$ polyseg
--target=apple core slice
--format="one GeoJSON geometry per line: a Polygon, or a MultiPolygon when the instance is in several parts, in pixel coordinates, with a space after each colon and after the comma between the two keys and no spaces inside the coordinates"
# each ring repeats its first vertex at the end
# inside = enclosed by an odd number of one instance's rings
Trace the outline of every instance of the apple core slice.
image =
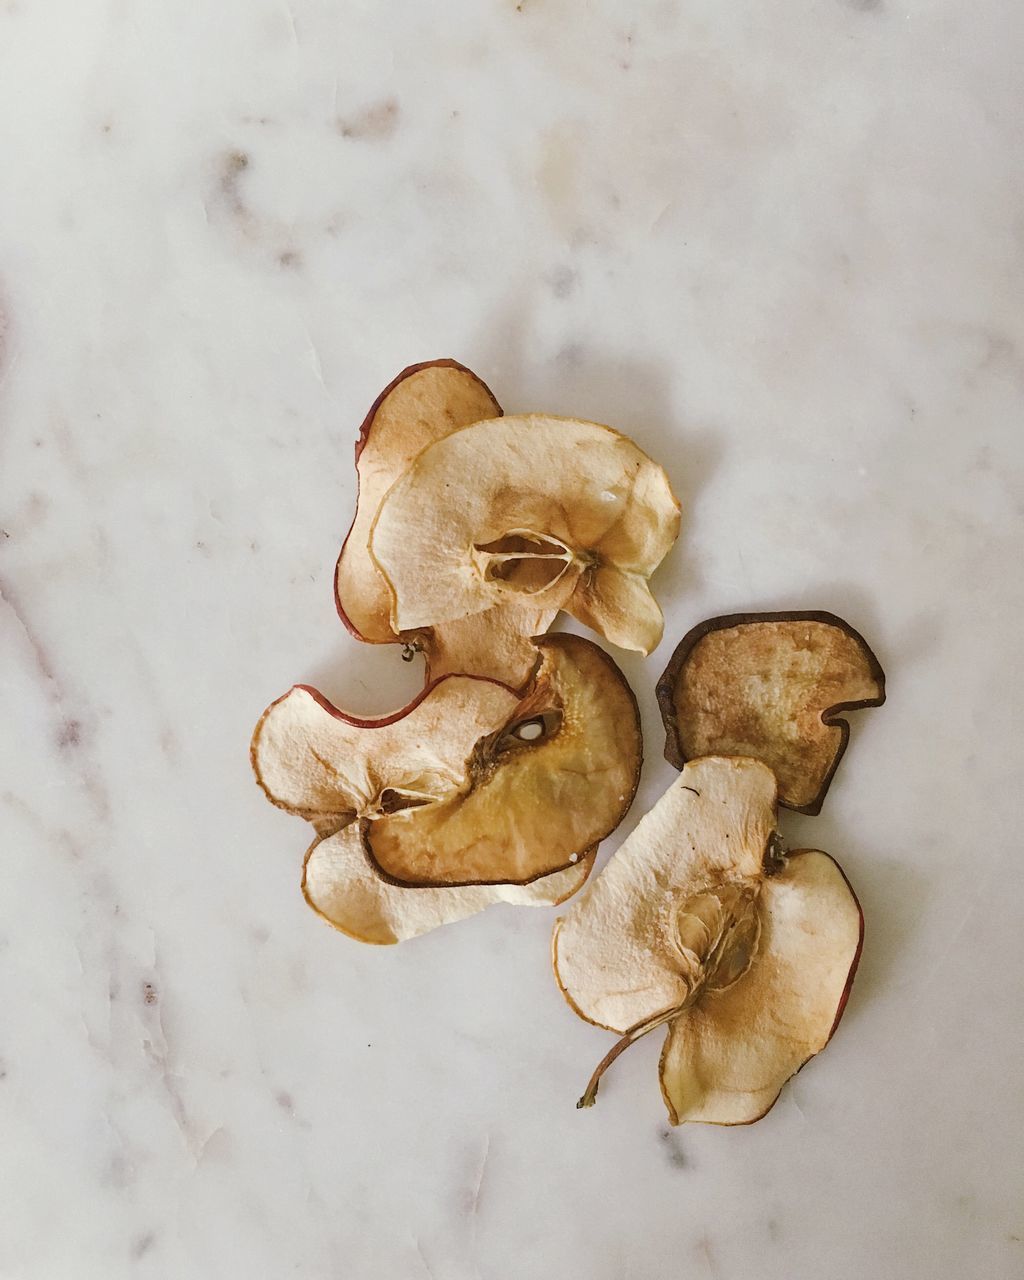
{"type": "Polygon", "coordinates": [[[848,742],[849,726],[840,713],[885,702],[885,680],[880,665],[861,635],[836,615],[822,612],[790,612],[769,614],[735,614],[711,619],[692,629],[679,644],[656,688],[666,730],[666,758],[679,769],[690,759],[713,754],[750,756],[768,763],[778,778],[781,805],[806,814],[817,814],[848,742]]]}
{"type": "Polygon", "coordinates": [[[541,660],[522,696],[493,732],[481,737],[466,758],[461,785],[443,800],[382,815],[364,828],[368,852],[382,874],[400,884],[415,885],[526,883],[572,865],[618,825],[633,799],[642,760],[642,742],[637,704],[623,676],[607,654],[589,641],[570,635],[555,635],[536,641],[541,660]]]}
{"type": "Polygon", "coordinates": [[[647,581],[678,535],[679,507],[663,470],[624,435],[598,424],[538,414],[481,421],[444,437],[422,451],[384,497],[370,533],[370,553],[392,591],[391,624],[394,631],[414,631],[482,613],[498,605],[531,610],[566,610],[622,647],[648,652],[660,641],[663,621],[647,581]]]}
{"type": "Polygon", "coordinates": [[[408,940],[439,927],[471,916],[497,903],[526,906],[557,906],[582,887],[593,865],[594,851],[590,851],[576,865],[523,886],[503,885],[432,889],[401,887],[385,881],[376,872],[367,857],[358,822],[354,822],[334,834],[318,840],[310,849],[305,860],[302,888],[308,904],[332,926],[353,939],[367,943],[385,945],[408,940]]]}
{"type": "Polygon", "coordinates": [[[377,643],[394,642],[400,638],[390,626],[390,592],[368,552],[369,531],[384,494],[418,454],[431,443],[472,422],[501,416],[502,410],[486,385],[471,371],[453,360],[438,360],[407,367],[377,398],[362,424],[356,446],[358,493],[355,517],[340,554],[335,574],[335,594],[338,613],[357,639],[377,643]]]}
{"type": "Polygon", "coordinates": [[[751,759],[707,758],[691,762],[641,821],[570,911],[556,922],[553,940],[554,969],[558,983],[573,1009],[586,1020],[619,1033],[682,1002],[693,987],[692,975],[680,959],[679,911],[682,904],[709,886],[755,884],[776,830],[776,782],[769,768],[751,759]]]}
{"type": "Polygon", "coordinates": [[[728,988],[696,1002],[671,1024],[660,1061],[661,1088],[672,1124],[694,1121],[722,1124],[748,1124],[766,1115],[789,1078],[826,1046],[841,1018],[859,959],[864,928],[859,904],[843,873],[830,856],[815,850],[792,851],[776,872],[765,878],[759,894],[760,942],[747,976],[728,988]]]}
{"type": "Polygon", "coordinates": [[[695,1120],[724,1124],[747,1123],[765,1114],[788,1078],[828,1042],[842,1013],[860,954],[862,921],[859,905],[841,871],[828,855],[810,850],[785,856],[775,833],[776,780],[768,766],[750,758],[708,757],[691,761],[579,900],[554,926],[553,957],[556,979],[571,1007],[584,1019],[620,1033],[620,1038],[600,1063],[578,1105],[592,1105],[603,1074],[626,1048],[662,1025],[670,1027],[661,1065],[662,1088],[672,1123],[695,1120]]]}
{"type": "Polygon", "coordinates": [[[397,808],[437,802],[462,787],[466,760],[479,739],[504,723],[520,701],[515,693],[497,682],[474,677],[448,676],[425,688],[412,704],[390,716],[368,721],[339,711],[314,689],[299,685],[270,706],[257,724],[251,747],[252,764],[258,782],[272,803],[312,822],[321,834],[336,831],[355,818],[369,820],[397,808]]]}

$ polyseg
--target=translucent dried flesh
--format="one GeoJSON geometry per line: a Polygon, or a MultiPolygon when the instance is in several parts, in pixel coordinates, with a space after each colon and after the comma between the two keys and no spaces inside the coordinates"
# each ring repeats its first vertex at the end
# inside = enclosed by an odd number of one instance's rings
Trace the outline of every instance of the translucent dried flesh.
{"type": "Polygon", "coordinates": [[[355,517],[338,562],[336,573],[336,597],[340,614],[360,639],[375,642],[395,642],[398,638],[390,623],[390,593],[368,552],[369,531],[382,498],[397,478],[426,446],[468,424],[502,415],[501,408],[485,384],[475,374],[453,361],[439,361],[406,369],[376,401],[362,427],[357,448],[358,497],[355,517]]]}
{"type": "Polygon", "coordinates": [[[780,804],[807,813],[817,813],[848,740],[849,725],[838,717],[842,711],[881,704],[885,697],[883,671],[862,637],[840,618],[822,613],[735,615],[702,623],[681,642],[657,688],[667,734],[666,757],[679,768],[686,760],[713,754],[748,755],[765,761],[777,773],[780,804]]]}
{"type": "Polygon", "coordinates": [[[358,941],[382,945],[408,940],[438,927],[470,917],[497,903],[525,906],[555,906],[581,888],[593,866],[594,851],[587,853],[576,865],[522,886],[504,885],[430,889],[398,886],[381,879],[368,860],[358,823],[354,823],[315,843],[307,855],[303,878],[303,892],[309,905],[335,928],[358,941]]]}
{"type": "Polygon", "coordinates": [[[775,1100],[786,1080],[828,1042],[844,1007],[861,948],[862,922],[859,906],[843,874],[827,854],[807,850],[782,859],[774,844],[774,779],[766,766],[748,758],[703,758],[691,763],[555,928],[553,950],[556,977],[569,1003],[580,1016],[623,1034],[594,1075],[580,1105],[592,1103],[600,1075],[623,1049],[654,1027],[669,1025],[661,1066],[662,1089],[672,1122],[746,1123],[761,1117],[775,1100]]]}
{"type": "Polygon", "coordinates": [[[503,603],[512,608],[567,609],[623,647],[649,652],[660,639],[663,620],[646,582],[678,536],[679,508],[663,470],[626,437],[598,424],[535,415],[480,422],[448,436],[423,451],[385,496],[370,534],[370,552],[392,590],[392,627],[398,631],[419,629],[473,615],[503,603]],[[508,551],[506,543],[513,538],[523,539],[524,549],[508,551]]]}
{"type": "Polygon", "coordinates": [[[381,817],[365,833],[370,855],[385,875],[405,884],[525,883],[571,865],[616,827],[632,802],[643,756],[637,704],[612,659],[587,640],[562,634],[538,641],[541,665],[523,697],[499,730],[479,742],[468,762],[465,786],[446,800],[381,817]],[[540,737],[526,736],[523,728],[541,725],[540,737]]]}

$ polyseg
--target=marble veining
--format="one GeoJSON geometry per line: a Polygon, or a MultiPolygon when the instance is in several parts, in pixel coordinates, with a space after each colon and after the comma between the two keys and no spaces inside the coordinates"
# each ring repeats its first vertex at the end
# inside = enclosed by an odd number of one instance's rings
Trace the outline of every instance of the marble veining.
{"type": "Polygon", "coordinates": [[[1023,1269],[1019,791],[1024,502],[1020,6],[854,0],[617,3],[558,0],[235,0],[155,6],[116,0],[0,1],[0,864],[0,1277],[23,1280],[213,1277],[398,1280],[880,1277],[1009,1280],[1023,1269]],[[509,411],[548,410],[614,423],[665,464],[685,507],[682,540],[654,582],[667,614],[666,641],[652,659],[621,658],[642,705],[648,762],[626,833],[670,780],[652,689],[674,642],[698,619],[741,608],[824,608],[843,614],[873,642],[890,678],[887,706],[860,718],[822,816],[783,819],[786,839],[837,855],[866,908],[866,953],[840,1034],[750,1129],[668,1128],[654,1081],[655,1036],[623,1057],[591,1112],[573,1105],[608,1038],[567,1011],[548,971],[551,913],[502,907],[397,948],[363,948],[332,933],[301,901],[295,822],[267,807],[248,773],[247,738],[263,705],[299,679],[364,714],[402,705],[421,677],[394,649],[356,645],[336,620],[332,568],[353,507],[353,435],[375,393],[405,364],[448,354],[478,370],[509,411]]]}

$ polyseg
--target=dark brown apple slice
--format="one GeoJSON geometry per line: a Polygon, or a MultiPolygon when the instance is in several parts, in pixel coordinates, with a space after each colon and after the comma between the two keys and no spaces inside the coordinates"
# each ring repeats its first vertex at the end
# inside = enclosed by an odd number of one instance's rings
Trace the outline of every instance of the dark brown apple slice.
{"type": "Polygon", "coordinates": [[[666,758],[679,769],[688,760],[707,755],[743,755],[763,760],[775,771],[779,785],[779,801],[783,806],[806,814],[817,814],[848,742],[849,726],[841,713],[885,702],[885,679],[880,665],[862,636],[844,621],[830,613],[811,611],[722,616],[698,624],[680,642],[656,688],[666,730],[666,758]]]}
{"type": "Polygon", "coordinates": [[[555,928],[552,951],[556,978],[572,1009],[587,1020],[621,1034],[592,1077],[579,1105],[593,1104],[602,1074],[627,1047],[658,1027],[670,1027],[661,1067],[662,1087],[672,1123],[694,1120],[725,1124],[747,1123],[765,1114],[788,1078],[827,1043],[842,1013],[860,953],[863,926],[859,905],[841,871],[827,855],[811,850],[785,856],[775,834],[776,782],[770,768],[750,758],[706,758],[692,761],[555,928]]]}
{"type": "Polygon", "coordinates": [[[497,730],[480,739],[466,760],[462,783],[449,797],[434,804],[404,809],[367,824],[365,835],[369,854],[385,877],[407,885],[526,883],[574,864],[619,824],[633,799],[642,761],[642,742],[636,700],[614,662],[593,643],[572,635],[555,635],[537,641],[540,662],[520,701],[497,730]]]}

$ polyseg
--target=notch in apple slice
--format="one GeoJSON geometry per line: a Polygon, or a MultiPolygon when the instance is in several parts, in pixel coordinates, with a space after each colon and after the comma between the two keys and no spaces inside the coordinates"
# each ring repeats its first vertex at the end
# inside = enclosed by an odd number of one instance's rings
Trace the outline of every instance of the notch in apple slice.
{"type": "Polygon", "coordinates": [[[658,1027],[669,1027],[660,1065],[661,1088],[672,1123],[746,1124],[764,1116],[788,1079],[828,1043],[842,1015],[859,959],[863,930],[860,906],[841,870],[827,854],[811,850],[784,854],[776,835],[776,780],[769,767],[751,758],[711,758],[692,761],[553,930],[553,958],[556,980],[577,1015],[620,1036],[597,1067],[578,1105],[593,1105],[603,1075],[622,1052],[658,1027]]]}
{"type": "Polygon", "coordinates": [[[817,814],[847,745],[850,729],[841,713],[885,702],[885,678],[880,664],[862,636],[847,623],[831,613],[815,611],[730,615],[713,618],[696,626],[681,640],[656,688],[666,732],[665,757],[678,769],[688,760],[707,755],[746,755],[767,762],[778,778],[780,804],[804,814],[817,814]]]}
{"type": "Polygon", "coordinates": [[[479,421],[425,447],[384,496],[370,532],[370,553],[391,590],[391,626],[396,633],[441,626],[497,609],[566,610],[618,646],[648,653],[660,642],[664,619],[647,581],[678,536],[680,512],[664,471],[625,436],[599,424],[539,414],[479,421]]]}
{"type": "Polygon", "coordinates": [[[637,703],[622,674],[607,654],[586,639],[566,634],[546,637],[536,642],[539,658],[535,673],[517,703],[488,734],[481,736],[465,759],[459,783],[445,799],[381,815],[364,827],[367,851],[381,873],[398,884],[425,886],[509,883],[524,884],[575,864],[619,824],[633,800],[642,762],[642,741],[637,703]]]}

